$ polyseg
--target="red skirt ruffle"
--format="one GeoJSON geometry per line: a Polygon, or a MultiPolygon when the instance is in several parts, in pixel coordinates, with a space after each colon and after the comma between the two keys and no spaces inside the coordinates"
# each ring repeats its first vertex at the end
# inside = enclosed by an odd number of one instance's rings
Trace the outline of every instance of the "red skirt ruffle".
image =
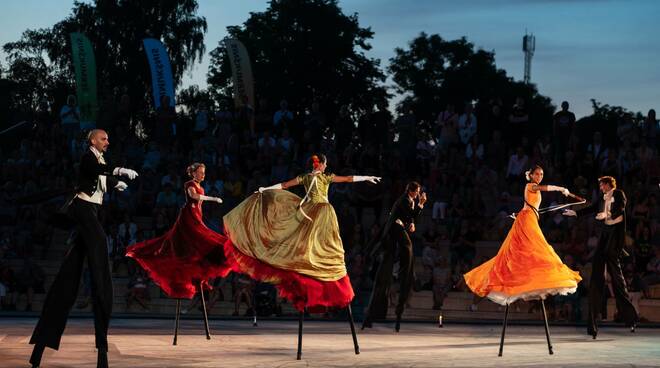
{"type": "Polygon", "coordinates": [[[126,256],[133,258],[147,273],[152,280],[171,298],[182,298],[191,299],[200,289],[202,284],[213,278],[226,276],[230,271],[224,262],[223,247],[226,237],[206,227],[202,220],[200,208],[187,204],[181,211],[173,227],[162,236],[131,245],[127,249],[126,256]]]}
{"type": "Polygon", "coordinates": [[[290,301],[297,310],[301,311],[306,310],[311,313],[321,313],[330,308],[346,308],[354,298],[354,294],[348,274],[337,281],[321,281],[298,273],[293,271],[276,268],[266,263],[246,255],[239,251],[228,238],[224,244],[224,253],[226,260],[225,266],[229,267],[234,272],[246,274],[256,280],[274,284],[280,296],[290,301]]]}

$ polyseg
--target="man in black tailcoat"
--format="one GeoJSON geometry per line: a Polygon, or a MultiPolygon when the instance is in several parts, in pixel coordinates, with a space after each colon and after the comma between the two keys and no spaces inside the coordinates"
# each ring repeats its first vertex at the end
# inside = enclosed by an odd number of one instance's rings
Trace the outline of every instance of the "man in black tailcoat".
{"type": "Polygon", "coordinates": [[[616,187],[616,180],[610,176],[605,176],[598,179],[600,190],[604,196],[596,202],[578,211],[565,210],[563,215],[572,216],[579,216],[596,213],[595,219],[603,222],[598,244],[592,262],[592,271],[589,289],[589,315],[587,331],[595,340],[598,330],[598,321],[602,312],[602,303],[605,279],[605,269],[610,276],[619,318],[634,332],[638,318],[638,314],[629,296],[619,260],[624,253],[626,222],[626,216],[625,209],[627,200],[624,192],[616,187]]]}
{"type": "Polygon", "coordinates": [[[400,291],[396,311],[396,321],[395,330],[399,332],[401,316],[409,296],[414,280],[413,264],[414,260],[412,244],[410,236],[415,230],[415,222],[427,199],[426,194],[421,192],[421,186],[416,182],[411,182],[407,184],[405,193],[394,203],[383,231],[383,257],[377,272],[371,298],[365,314],[362,328],[371,327],[373,320],[381,320],[386,318],[389,300],[388,295],[391,284],[395,253],[398,252],[400,266],[399,271],[400,291]]]}
{"type": "Polygon", "coordinates": [[[32,367],[38,367],[45,347],[58,350],[69,313],[76,299],[84,262],[86,257],[91,277],[91,285],[96,343],[98,354],[97,367],[107,367],[107,334],[113,301],[113,289],[106,240],[106,235],[98,218],[98,214],[103,201],[103,194],[113,188],[122,191],[127,188],[126,183],[118,180],[116,176],[125,176],[132,180],[137,177],[137,173],[130,169],[117,167],[113,169],[105,161],[103,155],[109,144],[107,132],[96,128],[89,133],[88,138],[90,147],[81,158],[78,183],[75,193],[68,205],[65,216],[75,225],[77,236],[72,247],[67,253],[46,297],[41,315],[29,343],[35,345],[30,360],[32,367]]]}

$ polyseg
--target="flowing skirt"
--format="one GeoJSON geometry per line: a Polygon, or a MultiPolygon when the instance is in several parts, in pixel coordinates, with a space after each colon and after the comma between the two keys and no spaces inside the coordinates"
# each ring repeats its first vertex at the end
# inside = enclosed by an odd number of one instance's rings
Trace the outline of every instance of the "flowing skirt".
{"type": "Polygon", "coordinates": [[[275,284],[280,296],[290,300],[296,309],[317,312],[330,307],[345,307],[352,301],[354,294],[344,261],[344,253],[335,212],[330,203],[307,203],[303,205],[303,210],[311,219],[306,218],[299,209],[300,198],[291,192],[280,190],[270,190],[263,193],[256,193],[247,198],[223,218],[228,239],[225,243],[224,249],[227,265],[235,272],[247,274],[257,280],[275,284]]]}
{"type": "Polygon", "coordinates": [[[521,211],[516,218],[513,225],[496,256],[470,271],[464,275],[466,283],[475,294],[487,297],[498,304],[507,305],[519,299],[526,300],[544,298],[549,295],[574,293],[581,278],[578,272],[572,270],[566,266],[545,239],[538,224],[536,214],[530,209],[525,208],[521,211]]]}
{"type": "Polygon", "coordinates": [[[173,298],[192,298],[199,289],[201,283],[206,283],[211,278],[226,276],[231,271],[226,264],[223,249],[226,238],[210,229],[203,223],[200,210],[188,204],[181,211],[173,227],[162,236],[132,245],[127,250],[127,256],[134,259],[145,269],[152,280],[169,296],[173,298]]]}

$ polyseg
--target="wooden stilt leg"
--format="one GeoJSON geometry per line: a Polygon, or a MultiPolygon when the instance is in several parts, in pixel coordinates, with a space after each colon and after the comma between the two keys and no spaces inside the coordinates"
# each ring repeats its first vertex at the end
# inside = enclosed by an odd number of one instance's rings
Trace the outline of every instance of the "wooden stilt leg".
{"type": "Polygon", "coordinates": [[[177,299],[176,305],[175,318],[175,328],[174,332],[173,345],[177,345],[178,331],[179,327],[180,307],[181,303],[181,299],[177,299]]]}
{"type": "Polygon", "coordinates": [[[258,326],[257,319],[256,299],[256,294],[257,293],[253,292],[252,302],[253,318],[253,327],[257,327],[258,326]]]}
{"type": "Polygon", "coordinates": [[[206,339],[209,340],[211,339],[209,328],[208,318],[205,299],[204,295],[203,284],[204,283],[200,282],[200,295],[202,303],[203,316],[204,320],[205,327],[206,339]]]}
{"type": "Polygon", "coordinates": [[[360,352],[359,346],[358,342],[352,314],[351,306],[350,303],[347,307],[348,317],[350,325],[353,340],[355,353],[357,356],[360,352]]]}
{"type": "Polygon", "coordinates": [[[499,352],[498,356],[501,357],[503,353],[503,347],[505,335],[506,328],[508,319],[509,305],[507,304],[505,311],[505,313],[502,331],[501,335],[501,339],[500,343],[499,352]]]}
{"type": "Polygon", "coordinates": [[[547,315],[543,299],[541,299],[542,310],[544,319],[545,333],[546,335],[549,352],[550,355],[553,355],[553,348],[551,342],[548,322],[547,315]]]}
{"type": "Polygon", "coordinates": [[[303,327],[304,311],[301,311],[299,315],[299,320],[298,339],[298,343],[297,360],[301,360],[302,354],[302,341],[303,327]]]}

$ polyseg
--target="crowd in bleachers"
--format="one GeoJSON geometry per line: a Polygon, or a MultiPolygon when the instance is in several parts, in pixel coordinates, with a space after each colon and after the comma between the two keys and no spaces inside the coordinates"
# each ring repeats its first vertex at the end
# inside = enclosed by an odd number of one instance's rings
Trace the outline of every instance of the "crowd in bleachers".
{"type": "MultiPolygon", "coordinates": [[[[128,245],[167,232],[184,201],[185,167],[194,161],[206,164],[205,192],[223,198],[223,205],[204,205],[204,219],[211,229],[222,232],[222,216],[259,187],[285,181],[307,170],[304,165],[312,153],[321,152],[328,156],[329,170],[342,175],[381,175],[384,181],[375,187],[363,183],[331,185],[330,200],[336,209],[349,273],[357,291],[370,289],[377,254],[371,253],[390,205],[402,192],[407,181],[417,180],[430,197],[414,239],[415,252],[424,267],[417,267],[417,288],[433,290],[435,308],[440,308],[447,291],[464,289],[461,274],[486,260],[477,250],[479,241],[502,241],[512,222],[508,215],[521,209],[524,172],[535,163],[543,166],[546,182],[567,187],[571,191],[592,201],[598,196],[597,177],[612,174],[628,197],[628,232],[624,270],[630,289],[643,293],[660,280],[660,232],[658,126],[653,109],[644,120],[626,119],[594,129],[583,129],[566,104],[553,116],[553,127],[542,127],[526,110],[524,99],[505,102],[496,98],[478,103],[440,107],[434,119],[423,119],[410,112],[395,116],[383,105],[359,116],[347,105],[332,109],[318,102],[296,107],[283,100],[276,105],[263,99],[255,106],[244,105],[235,109],[209,109],[203,102],[191,111],[176,111],[165,98],[157,111],[135,113],[128,95],[117,94],[100,115],[96,126],[108,130],[110,145],[106,158],[114,164],[135,169],[141,174],[125,191],[108,193],[101,217],[108,236],[108,253],[115,276],[128,277],[127,303],[149,307],[147,288],[154,287],[135,263],[123,256],[128,245]]],[[[85,148],[85,129],[91,128],[82,124],[73,95],[64,106],[49,106],[47,99],[30,115],[36,126],[1,149],[0,171],[3,179],[0,188],[0,292],[3,309],[15,308],[17,296],[43,291],[43,274],[33,260],[49,259],[53,229],[46,221],[58,201],[18,206],[15,200],[75,186],[77,161],[85,148]],[[26,260],[19,270],[9,264],[10,259],[26,260]]],[[[591,259],[598,236],[598,223],[590,218],[566,218],[559,211],[540,217],[544,235],[564,261],[584,276],[577,296],[557,298],[556,307],[568,319],[579,318],[571,314],[588,285],[591,259]]],[[[543,193],[543,206],[566,200],[556,193],[543,193]]],[[[235,280],[237,295],[256,285],[235,280]]]]}

